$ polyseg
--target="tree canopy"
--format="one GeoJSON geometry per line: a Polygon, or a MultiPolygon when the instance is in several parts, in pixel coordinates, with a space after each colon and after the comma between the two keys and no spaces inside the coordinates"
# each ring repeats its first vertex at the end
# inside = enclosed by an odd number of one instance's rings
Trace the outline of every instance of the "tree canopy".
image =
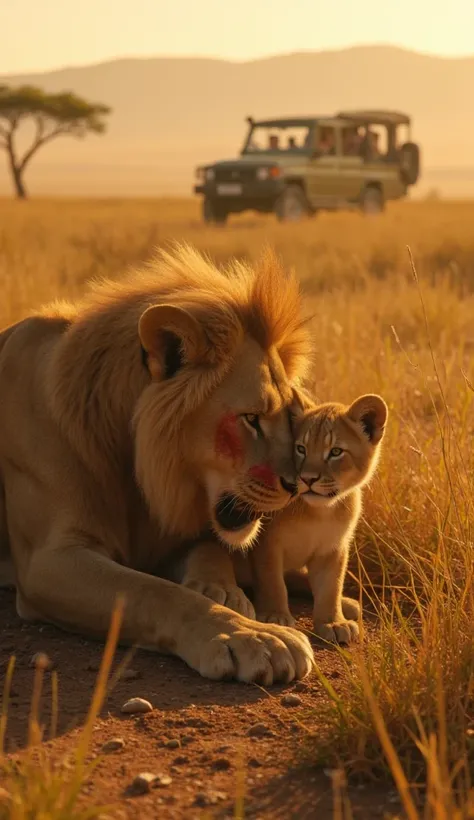
{"type": "Polygon", "coordinates": [[[0,145],[6,152],[12,177],[18,198],[26,198],[26,192],[23,179],[24,171],[32,158],[41,147],[60,136],[84,137],[89,133],[103,134],[106,129],[106,117],[111,109],[103,104],[88,102],[72,92],[48,93],[34,86],[9,87],[5,85],[0,85],[0,145]],[[21,126],[27,122],[33,124],[34,130],[33,136],[28,146],[21,153],[18,148],[17,139],[21,126]]]}

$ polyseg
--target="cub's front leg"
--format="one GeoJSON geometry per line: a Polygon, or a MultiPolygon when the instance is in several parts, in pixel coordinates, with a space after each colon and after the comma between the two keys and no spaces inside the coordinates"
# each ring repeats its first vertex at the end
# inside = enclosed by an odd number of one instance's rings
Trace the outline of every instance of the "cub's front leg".
{"type": "Polygon", "coordinates": [[[295,621],[289,609],[288,594],[284,577],[283,552],[276,537],[275,528],[270,528],[269,532],[258,542],[249,555],[249,560],[251,564],[254,588],[255,607],[257,620],[268,623],[275,623],[290,626],[294,625],[295,621]]]}
{"type": "Polygon", "coordinates": [[[255,619],[255,611],[252,604],[243,591],[237,584],[232,558],[225,546],[217,542],[210,540],[198,544],[191,548],[186,560],[182,584],[186,587],[202,594],[219,604],[223,605],[234,611],[251,619],[255,619]]]}
{"type": "Polygon", "coordinates": [[[357,622],[360,616],[360,607],[356,600],[342,597],[342,592],[347,566],[349,550],[349,542],[343,542],[322,555],[314,555],[308,563],[308,573],[314,600],[313,609],[313,627],[316,635],[326,641],[343,644],[348,644],[356,640],[359,635],[359,627],[357,622]]]}

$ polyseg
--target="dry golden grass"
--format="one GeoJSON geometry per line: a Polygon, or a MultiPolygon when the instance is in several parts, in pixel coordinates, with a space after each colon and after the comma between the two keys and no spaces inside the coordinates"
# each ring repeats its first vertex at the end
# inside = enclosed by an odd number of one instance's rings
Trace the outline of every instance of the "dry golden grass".
{"type": "Polygon", "coordinates": [[[358,214],[324,215],[296,226],[280,226],[272,219],[241,217],[224,228],[203,228],[193,201],[0,202],[0,323],[15,321],[48,298],[80,296],[88,279],[105,275],[116,276],[151,257],[155,247],[176,239],[187,239],[221,263],[231,256],[255,260],[265,242],[273,244],[288,266],[295,266],[313,306],[317,353],[314,370],[314,389],[318,399],[348,401],[363,392],[380,392],[389,404],[390,418],[381,466],[366,500],[364,522],[358,534],[355,567],[380,622],[380,638],[347,655],[349,695],[341,702],[324,679],[331,698],[327,714],[307,717],[306,728],[316,731],[311,753],[336,766],[380,776],[389,768],[401,794],[406,817],[440,820],[474,817],[474,583],[473,511],[474,433],[472,351],[474,347],[474,203],[409,203],[391,206],[384,216],[367,220],[358,214]],[[321,720],[329,726],[330,744],[318,737],[321,720]],[[407,245],[411,250],[417,275],[412,270],[407,245]]]}

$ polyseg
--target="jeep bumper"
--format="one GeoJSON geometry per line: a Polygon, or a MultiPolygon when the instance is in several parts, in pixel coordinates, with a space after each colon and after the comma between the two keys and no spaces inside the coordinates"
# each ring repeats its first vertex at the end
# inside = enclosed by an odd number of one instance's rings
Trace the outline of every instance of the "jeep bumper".
{"type": "Polygon", "coordinates": [[[243,208],[252,206],[244,203],[253,202],[257,203],[274,202],[282,192],[285,186],[285,182],[283,178],[265,180],[245,181],[234,183],[223,183],[213,181],[195,185],[193,190],[195,194],[200,194],[223,205],[228,202],[229,208],[233,208],[240,203],[243,208]]]}

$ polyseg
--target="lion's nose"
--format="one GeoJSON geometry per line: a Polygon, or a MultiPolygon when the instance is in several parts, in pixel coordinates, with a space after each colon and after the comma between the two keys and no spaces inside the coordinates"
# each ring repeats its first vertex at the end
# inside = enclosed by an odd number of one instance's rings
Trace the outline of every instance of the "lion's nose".
{"type": "Polygon", "coordinates": [[[293,496],[297,494],[297,484],[290,481],[289,481],[282,476],[280,476],[280,482],[284,490],[288,492],[289,494],[293,496]]]}

